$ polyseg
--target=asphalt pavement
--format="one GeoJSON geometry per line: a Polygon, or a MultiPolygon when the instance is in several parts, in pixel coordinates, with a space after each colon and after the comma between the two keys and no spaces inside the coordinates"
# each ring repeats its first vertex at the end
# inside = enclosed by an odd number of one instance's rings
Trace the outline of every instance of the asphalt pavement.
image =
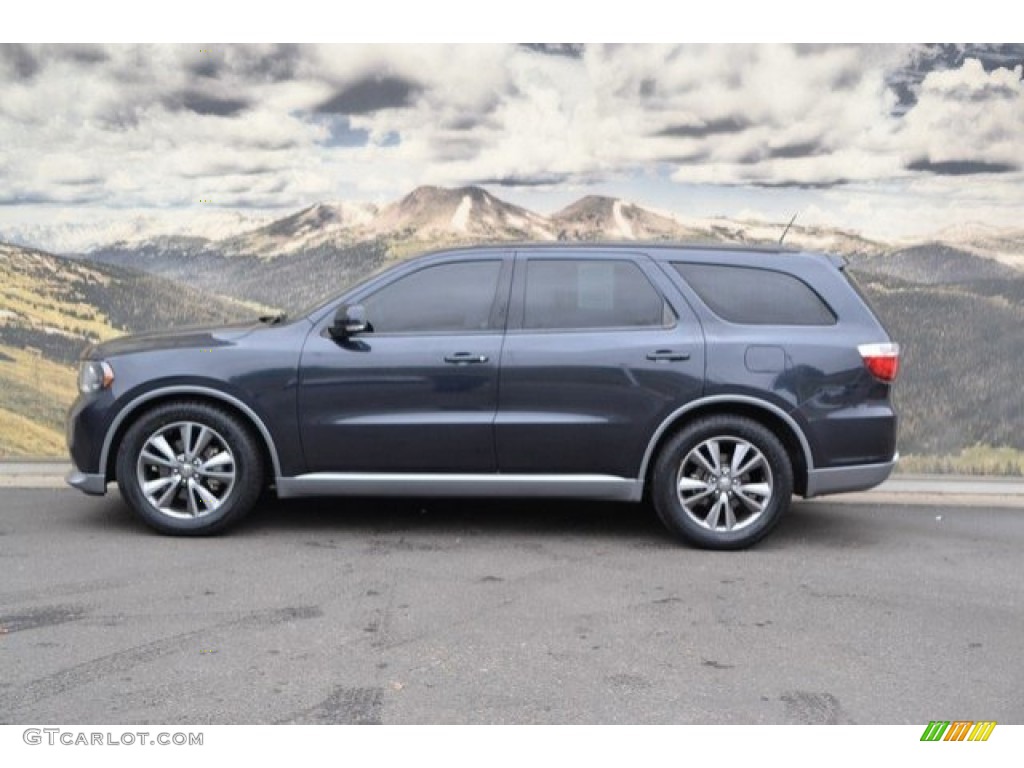
{"type": "Polygon", "coordinates": [[[999,494],[973,493],[973,506],[960,506],[954,493],[938,503],[894,504],[877,495],[857,503],[799,501],[770,537],[750,551],[715,554],[679,546],[643,506],[590,503],[374,500],[266,501],[244,523],[219,538],[185,539],[158,536],[136,522],[116,493],[98,499],[57,488],[0,487],[0,723],[916,723],[961,719],[1024,723],[1024,669],[1020,662],[1024,583],[1019,574],[1024,528],[1019,498],[1006,488],[999,494]]]}

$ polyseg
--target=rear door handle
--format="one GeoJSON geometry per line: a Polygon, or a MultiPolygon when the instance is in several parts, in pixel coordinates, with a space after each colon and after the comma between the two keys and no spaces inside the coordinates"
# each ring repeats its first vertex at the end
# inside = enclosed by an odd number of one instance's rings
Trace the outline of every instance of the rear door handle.
{"type": "Polygon", "coordinates": [[[649,353],[645,356],[648,360],[661,362],[680,361],[684,361],[690,359],[690,353],[669,349],[659,349],[649,353]]]}
{"type": "Polygon", "coordinates": [[[459,365],[476,364],[480,364],[488,362],[489,358],[485,355],[481,355],[469,352],[459,352],[443,357],[446,363],[459,365]]]}

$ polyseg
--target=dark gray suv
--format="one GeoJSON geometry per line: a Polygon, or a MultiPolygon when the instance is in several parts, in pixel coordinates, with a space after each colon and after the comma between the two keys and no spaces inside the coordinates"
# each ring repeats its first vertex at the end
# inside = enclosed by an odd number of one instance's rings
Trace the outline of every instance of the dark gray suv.
{"type": "Polygon", "coordinates": [[[794,493],[806,497],[865,489],[884,481],[896,463],[896,418],[890,397],[900,352],[843,272],[842,259],[785,250],[644,245],[545,244],[455,249],[415,259],[379,274],[303,315],[213,329],[193,329],[120,338],[87,349],[80,368],[79,396],[67,416],[67,441],[75,467],[67,482],[90,494],[102,494],[115,479],[124,498],[145,522],[164,533],[199,534],[216,532],[247,514],[268,484],[282,498],[317,495],[363,495],[566,497],[651,502],[668,529],[693,545],[723,549],[743,548],[761,539],[783,515],[794,493]]]}

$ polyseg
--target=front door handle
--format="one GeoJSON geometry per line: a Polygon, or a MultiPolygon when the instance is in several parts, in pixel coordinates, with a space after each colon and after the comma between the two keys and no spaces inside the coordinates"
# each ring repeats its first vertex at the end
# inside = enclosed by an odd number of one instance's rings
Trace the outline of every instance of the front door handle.
{"type": "Polygon", "coordinates": [[[459,352],[443,357],[446,363],[459,365],[476,364],[480,364],[488,362],[488,356],[467,352],[459,352]]]}
{"type": "Polygon", "coordinates": [[[662,362],[679,361],[684,361],[690,359],[690,353],[669,349],[659,349],[645,355],[647,360],[662,362]]]}

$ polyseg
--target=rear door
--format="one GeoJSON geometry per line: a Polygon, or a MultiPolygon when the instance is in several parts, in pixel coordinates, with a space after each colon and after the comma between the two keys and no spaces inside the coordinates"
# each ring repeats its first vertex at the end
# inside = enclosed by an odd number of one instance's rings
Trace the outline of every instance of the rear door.
{"type": "Polygon", "coordinates": [[[681,405],[702,395],[705,352],[702,331],[690,308],[644,254],[575,249],[525,250],[516,256],[508,330],[501,360],[498,410],[495,431],[499,471],[511,473],[581,473],[636,477],[650,438],[663,419],[681,405]]]}

